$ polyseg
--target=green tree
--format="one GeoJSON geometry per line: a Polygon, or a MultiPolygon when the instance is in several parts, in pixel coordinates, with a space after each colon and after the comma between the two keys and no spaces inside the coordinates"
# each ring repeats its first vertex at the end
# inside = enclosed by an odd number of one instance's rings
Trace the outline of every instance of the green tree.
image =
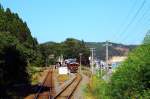
{"type": "Polygon", "coordinates": [[[67,40],[62,43],[63,45],[64,52],[65,56],[63,56],[67,59],[68,58],[74,58],[78,59],[79,62],[79,53],[82,53],[82,64],[86,65],[90,63],[89,62],[88,58],[90,55],[90,53],[88,47],[87,48],[83,40],[81,41],[71,38],[67,38],[69,39],[65,39],[67,40]]]}
{"type": "Polygon", "coordinates": [[[3,32],[0,32],[0,45],[1,43],[0,50],[0,88],[1,86],[0,92],[0,96],[6,95],[8,94],[7,92],[9,87],[14,85],[15,84],[26,84],[30,83],[30,75],[28,74],[27,67],[27,61],[25,55],[23,51],[24,48],[23,47],[16,38],[16,37],[10,35],[10,33],[3,32]]]}

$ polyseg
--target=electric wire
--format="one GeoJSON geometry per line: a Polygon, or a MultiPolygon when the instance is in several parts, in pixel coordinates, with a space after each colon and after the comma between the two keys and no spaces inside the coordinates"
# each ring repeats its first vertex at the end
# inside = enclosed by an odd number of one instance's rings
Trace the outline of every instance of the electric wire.
{"type": "Polygon", "coordinates": [[[130,38],[125,37],[127,38],[122,40],[126,40],[130,41],[131,40],[131,37],[134,37],[132,39],[135,39],[131,41],[133,42],[130,43],[135,43],[135,41],[140,41],[140,43],[142,43],[141,38],[143,38],[143,34],[146,34],[146,32],[148,29],[149,24],[149,20],[146,20],[148,19],[144,17],[149,13],[150,7],[148,2],[147,6],[148,5],[147,9],[144,11],[143,15],[141,15],[141,16],[137,21],[133,29],[137,29],[139,31],[135,33],[131,35],[130,34],[130,38]]]}
{"type": "MultiPolygon", "coordinates": [[[[122,36],[123,37],[125,35],[130,35],[128,34],[126,34],[126,33],[129,28],[133,23],[136,19],[138,15],[144,6],[146,2],[146,0],[143,0],[142,4],[140,6],[134,15],[131,20],[126,26],[123,30],[124,31],[120,32],[119,38],[122,38],[120,37],[122,36]]],[[[126,37],[126,36],[125,37],[125,38],[122,39],[122,40],[120,39],[122,41],[124,41],[124,39],[126,39],[126,37]]]]}
{"type": "MultiPolygon", "coordinates": [[[[114,35],[114,39],[112,40],[117,41],[118,38],[122,35],[120,31],[121,31],[121,27],[124,27],[126,20],[124,23],[123,21],[117,30],[116,34],[117,33],[120,33],[118,35],[114,35]]],[[[130,17],[131,13],[132,12],[134,8],[137,3],[137,0],[135,0],[133,3],[133,5],[131,7],[124,20],[128,19],[130,17]]]]}
{"type": "MultiPolygon", "coordinates": [[[[133,28],[133,29],[137,29],[140,30],[145,28],[146,27],[146,23],[143,25],[145,26],[141,28],[140,26],[142,26],[142,22],[145,22],[146,20],[145,15],[146,17],[146,15],[150,9],[150,6],[147,6],[149,7],[145,10],[144,11],[144,12],[141,16],[136,22],[133,28]]],[[[128,41],[127,43],[129,43],[129,39],[130,41],[131,39],[131,38],[128,37],[129,35],[125,35],[125,37],[123,39],[124,42],[125,40],[128,41]]],[[[141,32],[135,33],[134,34],[135,36],[136,34],[135,38],[133,38],[132,39],[136,39],[138,38],[137,36],[136,38],[137,34],[139,37],[139,34],[140,33],[141,35],[142,32],[141,30],[141,32]]],[[[132,35],[131,33],[130,36],[131,35],[132,35]]],[[[134,43],[133,41],[132,43],[134,43]]],[[[135,41],[136,40],[134,40],[134,41],[135,41]]]]}

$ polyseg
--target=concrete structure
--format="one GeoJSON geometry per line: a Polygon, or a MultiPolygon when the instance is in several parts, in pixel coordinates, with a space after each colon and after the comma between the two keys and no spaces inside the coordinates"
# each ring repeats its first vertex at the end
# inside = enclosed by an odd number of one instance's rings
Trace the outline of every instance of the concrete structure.
{"type": "Polygon", "coordinates": [[[120,64],[127,59],[127,56],[113,56],[110,60],[109,58],[109,63],[112,67],[113,70],[115,67],[116,67],[120,64]]]}

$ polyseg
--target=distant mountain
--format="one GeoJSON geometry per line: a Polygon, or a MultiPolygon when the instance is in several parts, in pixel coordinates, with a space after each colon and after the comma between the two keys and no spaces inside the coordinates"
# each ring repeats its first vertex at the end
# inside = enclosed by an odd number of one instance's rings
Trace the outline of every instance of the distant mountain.
{"type": "MultiPolygon", "coordinates": [[[[109,46],[109,58],[111,58],[113,56],[121,56],[126,55],[136,47],[139,45],[127,45],[115,43],[110,42],[108,43],[112,46],[109,46]]],[[[81,41],[82,42],[84,42],[86,47],[90,48],[88,49],[93,48],[95,48],[94,56],[99,59],[104,60],[105,60],[106,52],[105,46],[105,42],[87,42],[81,41]]],[[[48,46],[53,45],[54,45],[61,44],[59,45],[63,44],[63,42],[61,43],[50,42],[52,41],[44,43],[42,44],[46,45],[50,45],[48,46]]],[[[80,40],[75,39],[73,40],[77,41],[81,42],[80,41],[80,40]]]]}
{"type": "MultiPolygon", "coordinates": [[[[128,51],[131,51],[136,47],[139,45],[129,45],[119,44],[110,42],[108,43],[112,46],[109,46],[109,58],[113,56],[119,56],[126,55],[130,52],[128,51]]],[[[86,46],[90,48],[95,48],[95,52],[94,56],[99,59],[104,60],[105,60],[106,52],[105,46],[105,42],[86,42],[86,46]]]]}

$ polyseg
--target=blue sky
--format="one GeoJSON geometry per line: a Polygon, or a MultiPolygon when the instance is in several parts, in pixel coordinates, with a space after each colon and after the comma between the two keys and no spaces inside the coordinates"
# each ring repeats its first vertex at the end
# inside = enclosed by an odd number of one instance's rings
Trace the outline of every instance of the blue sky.
{"type": "Polygon", "coordinates": [[[51,41],[60,42],[65,40],[65,39],[70,37],[73,38],[90,42],[103,42],[107,40],[114,42],[128,44],[137,44],[141,43],[148,29],[149,29],[150,19],[149,14],[150,16],[150,0],[145,0],[146,1],[138,14],[135,18],[134,20],[132,19],[142,4],[144,0],[1,0],[0,1],[4,8],[10,8],[13,12],[18,13],[21,18],[25,21],[26,21],[31,31],[33,36],[37,38],[40,43],[51,41]],[[127,24],[131,23],[128,28],[126,30],[127,24]],[[132,20],[133,22],[129,22],[132,20]]]}

